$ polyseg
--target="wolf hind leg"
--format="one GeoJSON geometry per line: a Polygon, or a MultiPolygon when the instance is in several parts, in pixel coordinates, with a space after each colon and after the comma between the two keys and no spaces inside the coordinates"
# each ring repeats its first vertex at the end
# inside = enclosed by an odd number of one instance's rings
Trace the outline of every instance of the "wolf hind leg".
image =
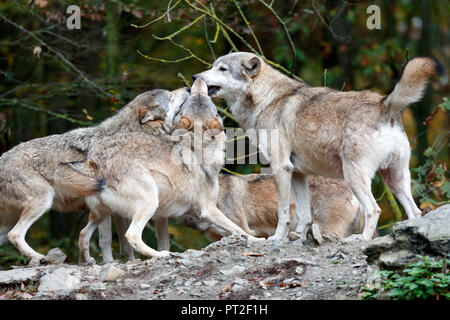
{"type": "Polygon", "coordinates": [[[157,186],[154,180],[151,178],[145,181],[144,186],[139,184],[135,186],[134,193],[136,195],[140,195],[134,202],[135,212],[129,227],[125,234],[126,238],[133,248],[145,256],[150,258],[154,257],[159,258],[171,256],[170,255],[169,251],[157,251],[145,244],[142,238],[142,233],[146,225],[156,211],[159,205],[158,190],[157,186]]]}
{"type": "Polygon", "coordinates": [[[54,196],[54,191],[49,185],[47,187],[40,185],[40,192],[31,200],[26,203],[18,221],[8,234],[9,241],[24,255],[32,260],[28,263],[31,265],[35,265],[40,264],[42,260],[45,260],[45,256],[36,252],[26,242],[25,237],[28,230],[43,214],[49,210],[52,204],[54,196]]]}
{"type": "MultiPolygon", "coordinates": [[[[360,202],[364,212],[364,229],[362,233],[362,238],[365,240],[371,240],[376,230],[378,221],[381,211],[374,198],[371,191],[371,179],[374,173],[372,170],[364,170],[353,162],[343,162],[343,167],[344,179],[351,190],[360,202]]],[[[359,238],[358,236],[352,235],[347,239],[359,238]]]]}
{"type": "Polygon", "coordinates": [[[380,170],[380,174],[385,182],[389,187],[402,205],[409,219],[414,219],[421,216],[421,210],[417,206],[412,196],[411,187],[411,180],[410,173],[409,169],[407,165],[403,165],[401,168],[393,167],[384,170],[380,170]]]}

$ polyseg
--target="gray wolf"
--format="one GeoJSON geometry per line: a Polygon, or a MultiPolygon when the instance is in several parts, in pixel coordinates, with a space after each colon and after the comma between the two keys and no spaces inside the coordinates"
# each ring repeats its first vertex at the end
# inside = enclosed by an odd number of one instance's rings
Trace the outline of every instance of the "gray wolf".
{"type": "Polygon", "coordinates": [[[98,225],[112,212],[131,218],[131,222],[125,234],[125,238],[135,250],[148,257],[165,257],[169,255],[168,251],[156,251],[145,244],[142,240],[142,232],[148,221],[152,218],[156,220],[175,217],[193,209],[199,211],[201,218],[218,225],[229,232],[247,235],[249,240],[258,240],[247,234],[227,218],[216,206],[218,191],[218,178],[219,172],[224,163],[226,135],[223,131],[222,121],[212,100],[208,97],[206,85],[199,79],[193,83],[190,95],[174,119],[176,130],[170,135],[157,137],[144,133],[137,132],[121,133],[100,141],[89,152],[86,161],[72,164],[73,173],[62,174],[61,178],[69,183],[74,179],[84,175],[105,180],[105,188],[96,195],[86,196],[86,202],[90,210],[89,224],[80,232],[79,242],[81,259],[88,263],[95,263],[89,253],[89,244],[91,235],[98,225]],[[195,135],[199,133],[203,135],[199,141],[195,135]],[[181,138],[181,142],[174,141],[181,138]]]}
{"type": "MultiPolygon", "coordinates": [[[[219,179],[219,193],[217,207],[232,221],[247,233],[257,237],[268,237],[274,234],[278,222],[277,201],[277,192],[274,179],[271,175],[252,174],[239,176],[226,174],[220,174],[219,179]]],[[[309,179],[309,187],[311,198],[312,219],[318,226],[322,234],[335,234],[343,238],[356,233],[361,233],[363,229],[364,219],[360,204],[343,180],[332,179],[311,175],[309,179]]],[[[185,225],[199,230],[204,233],[209,240],[216,241],[229,234],[215,225],[200,219],[198,213],[189,212],[176,218],[185,225]]],[[[167,222],[161,219],[155,223],[157,234],[159,250],[169,250],[169,239],[167,235],[167,222]]],[[[292,223],[289,230],[294,232],[297,224],[293,196],[291,195],[290,216],[292,223]]]]}
{"type": "Polygon", "coordinates": [[[210,96],[225,99],[232,113],[243,128],[270,129],[279,130],[280,140],[277,146],[259,145],[260,150],[275,163],[275,178],[278,194],[278,222],[276,232],[269,240],[287,240],[290,222],[290,195],[292,186],[298,222],[296,232],[303,240],[312,223],[307,176],[313,174],[334,178],[344,179],[363,207],[365,218],[363,234],[350,239],[370,239],[376,229],[380,211],[371,191],[371,181],[377,170],[402,205],[410,220],[422,215],[411,194],[409,165],[410,147],[401,119],[401,113],[408,105],[421,99],[429,79],[443,72],[437,60],[421,57],[412,59],[406,65],[401,78],[391,93],[386,96],[370,91],[339,91],[324,87],[311,87],[305,83],[294,80],[276,70],[252,53],[238,52],[219,57],[210,69],[192,77],[201,78],[207,83],[210,96]]]}
{"type": "MultiPolygon", "coordinates": [[[[155,90],[146,92],[138,96],[114,115],[96,126],[76,129],[63,134],[53,135],[24,142],[4,153],[0,158],[0,245],[9,240],[21,253],[31,259],[30,264],[39,264],[40,260],[45,260],[45,256],[34,251],[25,241],[25,235],[31,225],[50,209],[64,212],[82,210],[86,207],[84,199],[87,195],[94,194],[103,189],[104,181],[84,176],[79,176],[68,184],[63,180],[54,180],[55,171],[61,163],[84,161],[89,150],[102,138],[111,136],[119,132],[126,132],[139,131],[154,134],[164,131],[165,123],[161,121],[160,106],[166,106],[165,113],[173,117],[188,94],[185,89],[170,92],[165,90],[155,90]]],[[[100,245],[104,250],[103,255],[105,260],[113,260],[108,240],[106,246],[100,240],[100,245]]]]}

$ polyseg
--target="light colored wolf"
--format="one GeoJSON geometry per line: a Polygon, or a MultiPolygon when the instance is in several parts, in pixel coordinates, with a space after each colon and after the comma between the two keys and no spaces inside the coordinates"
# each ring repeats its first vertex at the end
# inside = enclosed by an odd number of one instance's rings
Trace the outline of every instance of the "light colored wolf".
{"type": "Polygon", "coordinates": [[[371,192],[371,181],[377,170],[401,203],[410,220],[422,215],[411,194],[409,165],[410,147],[401,119],[401,113],[408,105],[421,99],[429,79],[443,71],[437,60],[422,57],[413,59],[408,62],[399,81],[392,92],[387,97],[371,91],[338,91],[325,87],[313,87],[290,78],[276,70],[252,53],[238,52],[219,57],[210,69],[192,77],[201,78],[207,83],[210,96],[225,99],[232,113],[243,128],[270,129],[279,129],[280,140],[278,146],[259,145],[260,149],[272,162],[277,161],[273,167],[278,168],[275,177],[278,193],[278,223],[275,235],[269,238],[276,240],[287,240],[290,221],[290,197],[292,184],[298,222],[296,231],[303,240],[312,222],[309,202],[308,175],[313,174],[334,178],[343,178],[363,206],[365,217],[365,225],[362,235],[362,239],[370,239],[376,229],[380,210],[371,192]]]}
{"type": "MultiPolygon", "coordinates": [[[[72,211],[85,209],[84,196],[97,193],[104,187],[104,181],[81,176],[67,184],[65,180],[54,180],[55,171],[62,162],[84,161],[89,150],[102,138],[111,136],[119,132],[128,132],[139,131],[158,134],[167,127],[162,119],[173,117],[189,94],[186,89],[182,88],[171,92],[159,89],[146,92],[138,96],[111,117],[94,127],[76,129],[63,134],[53,135],[24,142],[4,153],[0,158],[0,245],[9,240],[21,253],[31,259],[30,264],[37,264],[46,257],[34,251],[25,241],[26,232],[35,221],[51,208],[58,211],[72,211]],[[159,106],[167,106],[162,115],[159,106]]],[[[104,259],[112,260],[111,249],[108,240],[106,244],[100,241],[104,259]]]]}
{"type": "MultiPolygon", "coordinates": [[[[246,232],[257,237],[269,237],[275,233],[278,219],[277,206],[277,192],[274,179],[271,175],[252,174],[239,176],[226,174],[220,174],[219,179],[219,193],[217,207],[232,221],[246,232]]],[[[361,233],[363,229],[364,219],[360,204],[343,180],[332,179],[311,175],[309,179],[309,186],[311,197],[312,220],[319,226],[321,234],[335,234],[343,238],[356,233],[361,233]]],[[[197,229],[205,234],[209,240],[216,241],[229,234],[226,230],[220,229],[217,225],[201,220],[197,212],[189,212],[176,218],[185,225],[197,229]]],[[[158,250],[169,250],[169,238],[167,234],[167,222],[161,219],[155,223],[158,242],[158,250]]],[[[290,231],[294,231],[297,224],[293,197],[291,197],[290,215],[291,219],[290,231]]]]}
{"type": "Polygon", "coordinates": [[[102,221],[112,212],[119,214],[132,220],[125,237],[135,250],[148,257],[164,257],[169,255],[168,251],[156,251],[145,244],[142,240],[142,232],[148,221],[152,218],[156,220],[175,217],[193,209],[199,211],[201,218],[218,225],[229,232],[247,235],[249,240],[258,240],[246,233],[223,215],[216,205],[218,193],[218,178],[219,172],[224,163],[226,137],[222,126],[221,119],[214,104],[207,94],[207,87],[200,79],[193,83],[190,95],[175,118],[174,123],[183,130],[177,131],[178,135],[156,137],[143,133],[133,133],[117,134],[110,138],[99,141],[88,154],[87,161],[72,164],[59,173],[59,178],[70,184],[73,180],[86,175],[104,179],[106,188],[97,195],[87,196],[86,202],[90,210],[90,216],[88,224],[80,233],[79,243],[81,260],[90,263],[96,262],[90,257],[89,250],[90,237],[98,225],[102,221]],[[183,139],[180,143],[173,142],[176,137],[183,139]]]}

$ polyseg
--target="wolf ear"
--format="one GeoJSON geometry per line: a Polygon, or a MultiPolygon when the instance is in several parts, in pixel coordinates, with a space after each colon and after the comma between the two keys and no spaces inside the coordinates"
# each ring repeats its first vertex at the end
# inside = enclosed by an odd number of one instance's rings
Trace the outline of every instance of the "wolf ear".
{"type": "Polygon", "coordinates": [[[156,118],[151,109],[149,108],[143,108],[139,110],[139,122],[142,124],[146,123],[146,122],[155,120],[156,118]]]}
{"type": "Polygon", "coordinates": [[[242,64],[245,69],[246,73],[252,78],[256,77],[259,73],[261,68],[261,65],[260,58],[259,58],[255,56],[248,60],[243,62],[242,64]]]}
{"type": "Polygon", "coordinates": [[[208,88],[205,82],[199,77],[194,81],[194,82],[191,88],[191,95],[195,94],[208,95],[208,88]]]}

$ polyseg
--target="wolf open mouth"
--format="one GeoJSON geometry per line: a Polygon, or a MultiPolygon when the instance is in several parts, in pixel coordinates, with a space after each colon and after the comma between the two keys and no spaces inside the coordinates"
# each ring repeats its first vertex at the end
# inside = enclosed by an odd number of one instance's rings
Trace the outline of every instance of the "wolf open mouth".
{"type": "Polygon", "coordinates": [[[211,96],[218,92],[221,88],[220,86],[216,86],[212,85],[214,86],[208,86],[208,95],[211,96]]]}

